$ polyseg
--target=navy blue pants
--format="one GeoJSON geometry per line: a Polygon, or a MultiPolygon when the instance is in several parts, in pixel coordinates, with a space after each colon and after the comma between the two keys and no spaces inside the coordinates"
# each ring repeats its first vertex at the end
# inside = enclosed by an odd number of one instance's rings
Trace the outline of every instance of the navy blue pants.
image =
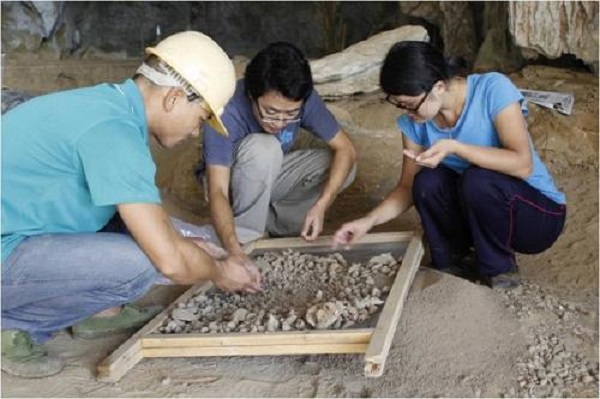
{"type": "Polygon", "coordinates": [[[553,201],[522,180],[497,172],[477,167],[470,167],[461,175],[446,167],[439,166],[434,169],[424,168],[415,175],[413,186],[413,197],[415,206],[420,216],[429,245],[434,268],[449,268],[453,262],[474,248],[479,272],[482,276],[490,277],[516,269],[515,252],[530,254],[540,253],[551,246],[562,232],[566,216],[566,206],[553,201]]]}

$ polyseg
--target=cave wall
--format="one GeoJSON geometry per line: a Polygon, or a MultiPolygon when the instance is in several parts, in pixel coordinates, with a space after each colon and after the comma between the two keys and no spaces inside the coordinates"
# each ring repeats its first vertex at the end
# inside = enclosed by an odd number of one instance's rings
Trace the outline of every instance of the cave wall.
{"type": "Polygon", "coordinates": [[[599,30],[598,21],[600,6],[597,1],[552,1],[534,2],[529,1],[525,2],[509,2],[510,31],[517,45],[524,49],[523,53],[526,58],[535,58],[538,53],[550,58],[557,58],[565,54],[571,54],[597,69],[599,50],[598,44],[599,30]]]}
{"type": "Polygon", "coordinates": [[[23,54],[36,54],[41,58],[115,59],[138,58],[142,56],[144,47],[175,32],[188,29],[200,30],[213,38],[231,55],[251,55],[270,42],[281,40],[293,42],[303,49],[309,57],[320,57],[326,54],[338,51],[385,29],[398,26],[401,15],[398,11],[399,5],[394,2],[42,2],[26,1],[22,2],[2,2],[2,50],[5,55],[13,58],[23,54]],[[156,32],[160,25],[160,37],[156,32]]]}
{"type": "Polygon", "coordinates": [[[598,60],[598,23],[599,3],[591,1],[491,2],[434,1],[428,2],[354,2],[346,1],[277,2],[64,2],[21,1],[17,2],[2,2],[2,51],[4,58],[79,59],[140,59],[145,47],[174,32],[189,29],[199,30],[211,36],[232,56],[239,55],[250,56],[270,42],[281,40],[294,42],[312,59],[338,52],[379,32],[410,24],[424,26],[432,43],[444,50],[446,54],[463,57],[474,69],[510,72],[521,69],[528,62],[540,56],[554,59],[568,54],[597,70],[598,60]]]}

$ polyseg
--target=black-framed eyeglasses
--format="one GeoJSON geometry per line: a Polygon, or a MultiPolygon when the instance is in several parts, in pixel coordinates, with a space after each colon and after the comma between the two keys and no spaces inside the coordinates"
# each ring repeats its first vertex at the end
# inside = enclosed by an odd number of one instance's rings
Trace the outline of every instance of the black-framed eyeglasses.
{"type": "Polygon", "coordinates": [[[425,94],[418,104],[414,107],[409,107],[401,103],[397,103],[393,101],[392,100],[391,98],[392,94],[388,94],[386,97],[386,101],[391,104],[400,109],[415,113],[418,112],[418,111],[423,104],[427,98],[431,91],[431,89],[425,93],[425,94]]]}
{"type": "Polygon", "coordinates": [[[286,115],[280,112],[277,112],[271,115],[265,115],[265,112],[262,107],[257,100],[253,100],[257,107],[258,113],[261,121],[267,123],[282,123],[286,124],[295,123],[299,122],[301,120],[300,115],[301,110],[296,111],[295,115],[290,116],[290,114],[286,115]]]}

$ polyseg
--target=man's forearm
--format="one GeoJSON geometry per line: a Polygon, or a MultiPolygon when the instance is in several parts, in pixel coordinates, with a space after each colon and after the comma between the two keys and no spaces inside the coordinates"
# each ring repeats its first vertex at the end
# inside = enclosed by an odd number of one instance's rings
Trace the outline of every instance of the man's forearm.
{"type": "Polygon", "coordinates": [[[184,238],[173,226],[169,217],[160,205],[142,203],[138,204],[118,204],[117,208],[120,215],[135,241],[157,269],[164,275],[176,283],[185,284],[191,284],[212,279],[217,265],[214,259],[192,242],[184,238]]]}
{"type": "Polygon", "coordinates": [[[212,195],[210,202],[210,208],[212,220],[215,230],[224,248],[230,253],[238,253],[242,251],[240,244],[235,231],[235,224],[232,210],[227,198],[221,194],[212,195]]]}
{"type": "Polygon", "coordinates": [[[335,151],[333,157],[328,180],[318,201],[327,209],[332,204],[352,170],[355,163],[355,156],[352,152],[346,151],[335,151]]]}
{"type": "Polygon", "coordinates": [[[182,264],[186,266],[182,274],[176,274],[168,277],[174,282],[182,284],[193,284],[211,280],[215,277],[216,261],[214,258],[191,241],[184,239],[178,240],[178,248],[182,258],[182,264]]]}

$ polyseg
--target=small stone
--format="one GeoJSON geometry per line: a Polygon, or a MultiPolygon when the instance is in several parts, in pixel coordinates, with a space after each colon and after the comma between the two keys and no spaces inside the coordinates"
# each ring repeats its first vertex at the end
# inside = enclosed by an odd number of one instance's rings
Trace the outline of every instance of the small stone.
{"type": "Polygon", "coordinates": [[[543,369],[538,369],[536,373],[538,377],[538,378],[542,379],[542,378],[546,377],[546,371],[543,369]]]}
{"type": "Polygon", "coordinates": [[[316,295],[315,298],[318,301],[322,301],[323,299],[323,292],[320,290],[318,290],[316,295]]]}
{"type": "Polygon", "coordinates": [[[352,320],[346,320],[342,323],[341,328],[344,329],[348,328],[354,325],[356,323],[352,320]]]}
{"type": "Polygon", "coordinates": [[[170,377],[165,377],[161,380],[161,384],[164,385],[168,385],[172,382],[171,381],[170,377]]]}
{"type": "Polygon", "coordinates": [[[569,375],[568,371],[567,371],[563,369],[564,370],[559,371],[558,374],[559,377],[563,377],[564,378],[568,376],[569,375]]]}
{"type": "Polygon", "coordinates": [[[582,383],[587,384],[591,383],[595,381],[595,379],[594,377],[589,375],[586,375],[582,377],[581,380],[582,383]]]}
{"type": "Polygon", "coordinates": [[[245,321],[248,314],[249,313],[247,309],[242,308],[238,308],[240,309],[235,310],[232,316],[232,320],[237,323],[241,321],[245,321]]]}
{"type": "Polygon", "coordinates": [[[209,298],[205,295],[200,295],[195,297],[195,301],[200,304],[201,303],[208,301],[209,298]]]}
{"type": "Polygon", "coordinates": [[[273,315],[271,314],[270,313],[269,318],[267,325],[267,331],[272,332],[276,331],[279,328],[280,324],[279,320],[273,315]]]}
{"type": "Polygon", "coordinates": [[[297,316],[293,309],[292,309],[285,320],[286,323],[290,326],[294,325],[295,320],[296,322],[297,316]]]}

